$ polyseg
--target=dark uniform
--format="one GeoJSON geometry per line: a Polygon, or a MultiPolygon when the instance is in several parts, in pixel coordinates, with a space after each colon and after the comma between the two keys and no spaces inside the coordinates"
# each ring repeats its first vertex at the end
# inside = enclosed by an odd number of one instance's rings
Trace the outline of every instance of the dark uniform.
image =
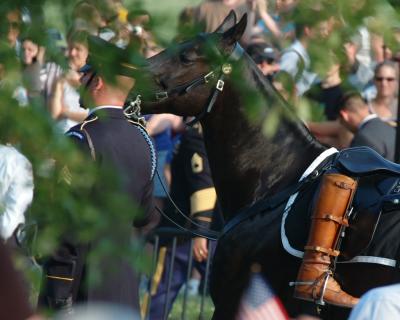
{"type": "MultiPolygon", "coordinates": [[[[216,229],[222,226],[222,217],[216,210],[216,193],[212,180],[200,125],[185,131],[177,148],[171,166],[172,175],[171,190],[171,196],[183,213],[190,213],[191,218],[204,227],[216,229]]],[[[161,245],[159,252],[157,265],[151,286],[151,294],[150,319],[162,319],[166,300],[167,286],[171,254],[168,238],[160,238],[161,245]]],[[[168,303],[170,309],[180,289],[186,280],[190,249],[190,242],[188,238],[179,240],[176,250],[168,303]]],[[[166,209],[166,214],[179,224],[189,226],[183,217],[178,214],[172,203],[168,202],[166,209]]],[[[205,267],[205,262],[200,263],[194,260],[194,267],[204,275],[205,267]]],[[[160,227],[174,227],[172,223],[163,218],[160,227]]],[[[193,224],[190,228],[197,228],[193,224]]]]}
{"type": "MultiPolygon", "coordinates": [[[[149,138],[143,129],[137,125],[128,122],[121,108],[104,108],[91,113],[84,123],[73,128],[66,134],[87,151],[103,170],[115,170],[123,183],[122,190],[136,203],[140,204],[146,214],[134,222],[135,226],[144,226],[148,221],[152,212],[152,178],[154,174],[155,165],[154,150],[149,138]]],[[[118,258],[102,263],[102,273],[108,275],[102,279],[101,283],[83,288],[82,286],[85,282],[86,265],[85,261],[89,248],[89,244],[77,244],[73,241],[66,241],[57,252],[44,266],[47,280],[44,295],[41,300],[42,304],[52,308],[57,308],[70,304],[75,301],[102,301],[113,302],[126,305],[138,310],[138,282],[135,273],[127,261],[118,258]]],[[[124,236],[117,240],[127,244],[131,240],[132,226],[127,224],[124,236]]],[[[100,180],[97,187],[101,188],[101,183],[108,183],[100,180]]],[[[94,248],[96,243],[90,243],[90,249],[94,248]]]]}
{"type": "MultiPolygon", "coordinates": [[[[93,109],[85,121],[69,130],[67,135],[84,150],[88,153],[102,172],[112,172],[113,176],[117,178],[119,190],[125,194],[143,209],[144,215],[126,225],[118,223],[118,232],[103,235],[101,241],[105,238],[117,244],[129,245],[132,240],[132,223],[138,227],[146,225],[151,219],[153,212],[152,196],[153,186],[153,179],[156,162],[154,149],[149,137],[143,128],[138,124],[128,120],[124,114],[121,106],[102,106],[93,109]]],[[[100,283],[87,283],[86,280],[93,269],[86,261],[88,254],[96,248],[98,242],[94,239],[89,243],[78,243],[73,239],[64,237],[64,242],[54,255],[45,263],[44,268],[45,285],[40,296],[40,305],[56,309],[69,307],[76,301],[100,301],[124,305],[132,309],[139,310],[138,281],[130,262],[122,257],[116,256],[106,257],[102,256],[99,264],[102,277],[100,283]]],[[[95,191],[102,192],[102,186],[108,185],[109,181],[101,175],[103,180],[97,181],[94,187],[95,191]]],[[[132,205],[128,210],[135,210],[132,205]]]]}

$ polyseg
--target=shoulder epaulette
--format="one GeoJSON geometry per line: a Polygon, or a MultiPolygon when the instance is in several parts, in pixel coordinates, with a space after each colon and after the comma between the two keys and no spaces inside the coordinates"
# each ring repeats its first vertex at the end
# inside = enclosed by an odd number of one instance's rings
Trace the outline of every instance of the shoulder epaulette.
{"type": "Polygon", "coordinates": [[[85,136],[80,132],[74,131],[68,131],[66,134],[66,136],[70,136],[75,137],[82,141],[85,140],[85,136]]]}

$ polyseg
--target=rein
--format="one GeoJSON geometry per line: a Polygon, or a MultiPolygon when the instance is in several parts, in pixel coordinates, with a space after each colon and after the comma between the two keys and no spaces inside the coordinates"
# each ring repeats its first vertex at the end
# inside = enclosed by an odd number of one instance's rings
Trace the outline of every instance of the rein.
{"type": "MultiPolygon", "coordinates": [[[[290,198],[294,193],[304,189],[330,167],[331,161],[327,167],[321,170],[314,170],[309,177],[283,190],[277,194],[271,197],[265,198],[239,211],[237,215],[227,223],[221,232],[210,229],[199,224],[181,211],[175,203],[161,180],[159,176],[158,177],[165,192],[169,200],[178,213],[187,221],[200,229],[194,230],[183,226],[176,222],[164,212],[160,209],[156,208],[162,216],[179,228],[196,236],[200,236],[212,240],[216,240],[231,230],[237,225],[259,213],[276,208],[290,198]]],[[[235,43],[233,50],[220,66],[206,74],[169,90],[155,93],[156,100],[159,101],[186,94],[200,86],[215,82],[215,86],[208,99],[207,103],[204,107],[201,113],[185,125],[191,126],[201,120],[206,114],[210,113],[220,93],[223,91],[225,83],[225,77],[232,73],[232,66],[230,62],[237,61],[243,56],[244,52],[243,48],[237,43],[235,43]]],[[[199,38],[206,39],[204,34],[200,34],[199,38]]],[[[217,51],[214,45],[213,50],[217,51]]],[[[220,52],[217,53],[221,56],[220,52]]]]}
{"type": "MultiPolygon", "coordinates": [[[[204,231],[199,231],[184,227],[175,221],[160,209],[156,207],[160,214],[180,229],[190,233],[194,235],[206,238],[210,240],[218,240],[222,236],[226,234],[239,224],[255,216],[260,213],[275,209],[288,200],[293,195],[301,191],[304,191],[310,186],[327,171],[330,170],[335,162],[337,155],[331,155],[321,164],[315,169],[304,179],[297,182],[296,184],[292,185],[273,196],[264,198],[242,209],[230,220],[226,223],[222,231],[220,232],[210,229],[198,224],[181,211],[177,206],[166,189],[157,172],[158,177],[170,201],[179,214],[187,221],[203,230],[204,231]]],[[[286,210],[290,209],[291,205],[286,210]]]]}

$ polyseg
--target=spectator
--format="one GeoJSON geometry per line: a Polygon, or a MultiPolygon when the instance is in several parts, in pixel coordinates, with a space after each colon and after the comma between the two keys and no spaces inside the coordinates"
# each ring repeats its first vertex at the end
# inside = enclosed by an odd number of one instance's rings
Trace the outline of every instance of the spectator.
{"type": "Polygon", "coordinates": [[[277,54],[275,49],[266,43],[261,42],[257,43],[250,44],[246,50],[249,55],[254,61],[258,67],[264,75],[266,77],[270,80],[272,80],[274,74],[279,70],[279,66],[277,62],[278,60],[277,54]]]}
{"type": "Polygon", "coordinates": [[[350,93],[344,97],[339,113],[341,121],[348,129],[354,133],[354,137],[351,143],[350,147],[361,146],[367,146],[373,149],[384,157],[391,161],[394,161],[395,141],[395,129],[387,123],[380,119],[376,114],[370,113],[368,106],[359,93],[350,93]]]}
{"type": "Polygon", "coordinates": [[[160,52],[162,50],[160,46],[158,46],[154,36],[150,30],[151,24],[151,16],[147,11],[143,10],[134,10],[128,13],[128,27],[130,34],[130,40],[129,45],[137,48],[140,54],[142,54],[145,58],[149,58],[160,52]]]}
{"type": "MultiPolygon", "coordinates": [[[[217,208],[215,189],[213,185],[200,124],[187,129],[182,135],[180,143],[177,148],[171,164],[172,179],[171,188],[171,195],[177,206],[185,213],[190,213],[190,217],[198,224],[206,228],[210,227],[215,230],[221,227],[221,221],[220,214],[217,208]]],[[[151,287],[151,294],[150,319],[163,319],[164,304],[167,303],[169,313],[181,287],[185,284],[189,262],[190,242],[188,238],[181,239],[176,249],[176,255],[172,256],[170,243],[172,238],[164,236],[161,240],[159,259],[161,268],[158,274],[154,274],[151,287]],[[175,259],[170,290],[169,301],[166,301],[168,282],[169,268],[171,259],[175,259]],[[157,284],[156,277],[161,275],[161,279],[157,284]]],[[[195,268],[204,276],[206,259],[213,253],[209,251],[208,239],[195,236],[192,250],[195,268]]],[[[183,220],[173,205],[169,202],[165,211],[168,216],[182,225],[187,225],[187,221],[183,220]]],[[[160,227],[173,226],[170,221],[162,218],[160,227]]],[[[199,228],[193,224],[192,228],[199,228]]]]}
{"type": "Polygon", "coordinates": [[[400,283],[392,285],[376,288],[369,291],[362,296],[358,304],[355,306],[350,315],[349,320],[369,320],[392,319],[400,319],[400,306],[399,302],[400,296],[400,283]]]}
{"type": "Polygon", "coordinates": [[[106,26],[106,23],[101,16],[99,11],[96,6],[92,3],[88,1],[80,1],[75,5],[72,13],[73,23],[73,28],[76,30],[84,30],[90,34],[94,35],[98,34],[100,29],[106,26]]]}
{"type": "Polygon", "coordinates": [[[335,120],[338,115],[338,107],[343,97],[343,86],[341,77],[340,72],[340,65],[336,58],[334,63],[329,69],[321,81],[311,86],[310,90],[305,93],[305,97],[312,102],[315,102],[319,105],[317,106],[322,108],[325,117],[328,121],[335,120]]]}
{"type": "MultiPolygon", "coordinates": [[[[302,96],[315,83],[319,81],[317,74],[311,71],[311,60],[308,52],[308,48],[312,42],[318,41],[321,46],[323,39],[327,38],[331,30],[331,22],[328,18],[324,19],[320,18],[316,21],[305,20],[303,19],[296,22],[296,40],[286,49],[282,53],[280,61],[280,71],[277,76],[276,81],[282,82],[284,88],[289,91],[289,97],[302,96]]],[[[313,9],[305,7],[298,7],[296,12],[299,17],[308,16],[306,17],[314,16],[318,17],[320,14],[320,9],[313,9]],[[299,12],[303,9],[307,9],[307,13],[303,12],[299,12]]]]}
{"type": "Polygon", "coordinates": [[[22,25],[22,18],[20,9],[17,5],[9,3],[1,4],[0,11],[0,40],[6,43],[8,47],[14,49],[16,54],[19,55],[21,45],[19,39],[21,33],[22,25]]]}
{"type": "Polygon", "coordinates": [[[22,49],[21,54],[23,82],[27,89],[27,92],[30,102],[36,101],[38,105],[43,105],[50,109],[50,103],[56,81],[62,75],[62,68],[55,61],[60,61],[60,56],[64,56],[64,51],[65,41],[61,33],[55,29],[51,29],[46,32],[44,30],[32,32],[32,30],[22,36],[22,49]],[[42,35],[48,36],[48,46],[44,47],[42,35]]]}
{"type": "Polygon", "coordinates": [[[293,22],[288,19],[291,13],[297,4],[298,0],[277,0],[276,3],[275,12],[272,11],[269,6],[268,1],[262,0],[257,1],[257,12],[260,19],[257,23],[257,25],[252,32],[262,32],[266,36],[275,42],[276,42],[281,44],[283,39],[288,39],[292,40],[295,36],[295,26],[293,22]]]}
{"type": "Polygon", "coordinates": [[[387,121],[396,121],[397,115],[397,106],[398,84],[398,79],[397,66],[395,62],[389,61],[384,61],[376,66],[374,74],[374,84],[376,91],[376,96],[370,100],[368,104],[371,112],[376,113],[382,120],[387,121]]]}
{"type": "Polygon", "coordinates": [[[149,116],[146,127],[148,134],[154,139],[156,152],[157,152],[157,176],[154,182],[154,194],[156,205],[161,209],[163,209],[167,196],[164,189],[165,187],[167,192],[169,191],[169,185],[167,182],[165,172],[166,168],[167,156],[171,153],[173,148],[172,135],[172,131],[180,130],[180,126],[182,125],[182,119],[178,116],[170,114],[157,114],[149,116]]]}
{"type": "Polygon", "coordinates": [[[78,72],[79,69],[84,66],[88,55],[87,32],[83,31],[71,31],[68,36],[68,56],[70,69],[56,81],[53,96],[50,105],[50,111],[52,118],[56,120],[56,124],[60,131],[64,132],[68,131],[71,127],[84,120],[88,114],[88,111],[80,107],[78,87],[80,86],[79,80],[80,76],[78,72]]]}
{"type": "Polygon", "coordinates": [[[43,84],[41,82],[41,73],[44,63],[45,48],[39,44],[39,43],[33,36],[27,35],[22,38],[22,47],[21,58],[23,66],[22,74],[24,85],[27,89],[28,95],[29,100],[36,100],[41,97],[43,88],[43,84]]]}
{"type": "Polygon", "coordinates": [[[347,63],[349,68],[348,73],[348,79],[352,86],[356,88],[360,91],[364,89],[369,82],[373,77],[373,68],[374,62],[371,55],[371,37],[370,33],[366,27],[362,26],[357,29],[357,33],[353,36],[352,36],[350,40],[344,44],[345,51],[347,59],[347,63]]]}
{"type": "MultiPolygon", "coordinates": [[[[242,18],[245,13],[248,13],[247,27],[240,42],[245,46],[250,40],[255,18],[255,6],[254,1],[248,1],[247,3],[243,0],[217,0],[215,1],[205,1],[193,9],[193,20],[195,24],[195,30],[197,27],[197,32],[201,31],[206,32],[214,32],[220,26],[231,10],[234,10],[238,19],[242,18]]],[[[256,0],[260,2],[265,0],[256,0]]]]}
{"type": "Polygon", "coordinates": [[[13,98],[19,106],[24,107],[28,105],[28,96],[26,88],[22,86],[22,81],[19,77],[15,78],[9,77],[7,76],[11,73],[18,76],[20,75],[20,64],[18,59],[15,55],[14,49],[9,48],[4,50],[0,50],[0,91],[7,92],[8,96],[11,92],[13,98]]]}
{"type": "Polygon", "coordinates": [[[10,145],[0,145],[0,218],[0,235],[2,239],[6,241],[12,237],[16,236],[19,227],[25,223],[25,212],[31,203],[33,198],[33,177],[32,168],[29,160],[16,149],[10,145]]]}

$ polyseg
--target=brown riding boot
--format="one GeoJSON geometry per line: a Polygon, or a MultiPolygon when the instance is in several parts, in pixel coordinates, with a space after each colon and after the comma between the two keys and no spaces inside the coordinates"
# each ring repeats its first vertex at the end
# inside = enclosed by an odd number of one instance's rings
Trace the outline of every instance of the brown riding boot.
{"type": "Polygon", "coordinates": [[[357,182],[351,178],[347,176],[339,174],[324,174],[318,198],[313,214],[310,232],[301,267],[300,268],[295,286],[294,296],[297,298],[310,301],[314,301],[322,305],[326,303],[339,306],[353,307],[360,300],[342,291],[340,286],[334,278],[330,266],[332,262],[332,257],[338,256],[340,252],[336,250],[338,246],[338,242],[342,226],[348,226],[346,214],[356,189],[357,182]]]}

